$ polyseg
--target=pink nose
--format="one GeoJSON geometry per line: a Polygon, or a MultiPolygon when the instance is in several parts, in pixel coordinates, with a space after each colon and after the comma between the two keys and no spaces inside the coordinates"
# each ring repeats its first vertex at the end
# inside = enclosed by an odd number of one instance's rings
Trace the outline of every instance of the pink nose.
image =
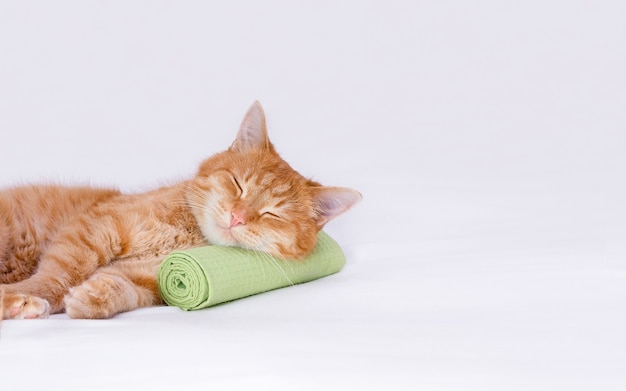
{"type": "Polygon", "coordinates": [[[245,225],[246,223],[246,219],[245,212],[243,211],[237,210],[233,210],[231,213],[230,229],[231,228],[241,225],[245,225]]]}

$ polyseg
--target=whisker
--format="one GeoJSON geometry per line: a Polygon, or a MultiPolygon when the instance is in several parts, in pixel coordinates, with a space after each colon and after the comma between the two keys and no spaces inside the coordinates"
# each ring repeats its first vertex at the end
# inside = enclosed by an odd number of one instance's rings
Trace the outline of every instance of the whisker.
{"type": "MultiPolygon", "coordinates": [[[[264,255],[265,258],[269,261],[271,265],[275,267],[277,271],[279,271],[282,276],[287,280],[290,286],[295,285],[287,273],[280,264],[274,256],[264,249],[259,252],[264,255]]],[[[263,248],[274,247],[272,243],[267,242],[267,240],[263,240],[263,248]]],[[[293,267],[291,271],[293,275],[293,267]]]]}
{"type": "Polygon", "coordinates": [[[296,284],[291,280],[286,272],[281,266],[277,260],[270,254],[266,253],[264,253],[266,257],[270,262],[280,273],[287,281],[291,287],[292,286],[296,284]]]}
{"type": "Polygon", "coordinates": [[[263,260],[263,256],[261,252],[259,251],[254,251],[254,258],[256,261],[261,267],[263,274],[263,278],[266,279],[267,279],[267,274],[265,266],[265,262],[263,260]]]}

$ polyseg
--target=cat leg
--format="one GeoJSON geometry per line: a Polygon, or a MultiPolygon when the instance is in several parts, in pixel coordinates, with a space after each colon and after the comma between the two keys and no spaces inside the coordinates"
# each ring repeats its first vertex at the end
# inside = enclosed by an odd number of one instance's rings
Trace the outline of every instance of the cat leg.
{"type": "Polygon", "coordinates": [[[33,296],[21,294],[4,294],[0,300],[3,302],[0,305],[3,320],[4,319],[30,319],[47,318],[50,313],[50,306],[47,300],[33,296]]]}
{"type": "Polygon", "coordinates": [[[0,285],[0,289],[4,291],[2,302],[3,309],[2,314],[2,319],[32,319],[47,318],[51,313],[58,312],[51,304],[49,299],[59,295],[60,288],[51,289],[46,293],[42,288],[47,286],[46,282],[34,276],[30,278],[13,284],[0,285]]]}
{"type": "Polygon", "coordinates": [[[82,216],[55,237],[54,241],[49,244],[39,263],[36,273],[25,280],[1,286],[5,292],[4,305],[4,317],[20,317],[20,311],[15,315],[11,315],[11,311],[15,312],[21,300],[26,316],[33,317],[37,312],[41,316],[62,311],[64,306],[63,300],[70,288],[81,284],[100,268],[110,264],[111,260],[119,256],[125,244],[121,239],[115,219],[108,214],[98,217],[82,216]],[[35,313],[30,309],[35,302],[38,309],[35,313]],[[49,308],[45,312],[44,308],[47,301],[49,308]]]}
{"type": "MultiPolygon", "coordinates": [[[[57,268],[56,273],[47,270],[43,261],[40,268],[36,274],[25,280],[16,283],[3,285],[1,286],[5,293],[3,301],[4,307],[3,315],[5,319],[26,319],[47,317],[49,314],[61,312],[63,308],[63,298],[67,293],[69,287],[75,284],[74,280],[66,276],[62,268],[57,268]]],[[[78,279],[77,283],[85,279],[78,279]]]]}
{"type": "Polygon", "coordinates": [[[103,319],[112,317],[118,313],[129,311],[138,308],[162,304],[163,302],[158,292],[157,277],[157,270],[163,258],[153,258],[155,259],[131,260],[119,261],[100,269],[79,286],[71,289],[64,300],[66,313],[72,318],[103,319]]]}

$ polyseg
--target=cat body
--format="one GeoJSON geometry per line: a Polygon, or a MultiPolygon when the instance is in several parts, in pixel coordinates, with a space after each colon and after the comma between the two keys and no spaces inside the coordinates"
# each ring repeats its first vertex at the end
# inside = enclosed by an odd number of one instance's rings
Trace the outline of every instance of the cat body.
{"type": "Polygon", "coordinates": [[[117,313],[163,303],[158,293],[156,277],[158,267],[166,255],[174,250],[212,244],[244,247],[295,260],[306,256],[313,249],[317,232],[331,219],[344,212],[362,197],[352,189],[324,186],[303,177],[289,166],[276,152],[268,139],[262,107],[256,101],[248,111],[234,142],[228,150],[214,155],[203,162],[194,178],[141,194],[123,194],[113,189],[54,186],[23,186],[0,192],[0,292],[4,292],[2,318],[44,318],[50,314],[65,311],[71,318],[109,318],[117,313]]]}

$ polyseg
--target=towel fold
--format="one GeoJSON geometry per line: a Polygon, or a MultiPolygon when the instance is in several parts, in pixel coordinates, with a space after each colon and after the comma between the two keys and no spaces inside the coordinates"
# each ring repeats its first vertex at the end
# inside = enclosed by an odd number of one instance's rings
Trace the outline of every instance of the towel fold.
{"type": "Polygon", "coordinates": [[[320,231],[314,251],[302,260],[282,260],[260,252],[238,248],[213,245],[172,252],[164,260],[158,269],[158,284],[161,295],[167,304],[179,307],[184,310],[196,310],[271,290],[306,282],[338,272],[345,263],[345,255],[337,243],[326,232],[320,231]]]}

